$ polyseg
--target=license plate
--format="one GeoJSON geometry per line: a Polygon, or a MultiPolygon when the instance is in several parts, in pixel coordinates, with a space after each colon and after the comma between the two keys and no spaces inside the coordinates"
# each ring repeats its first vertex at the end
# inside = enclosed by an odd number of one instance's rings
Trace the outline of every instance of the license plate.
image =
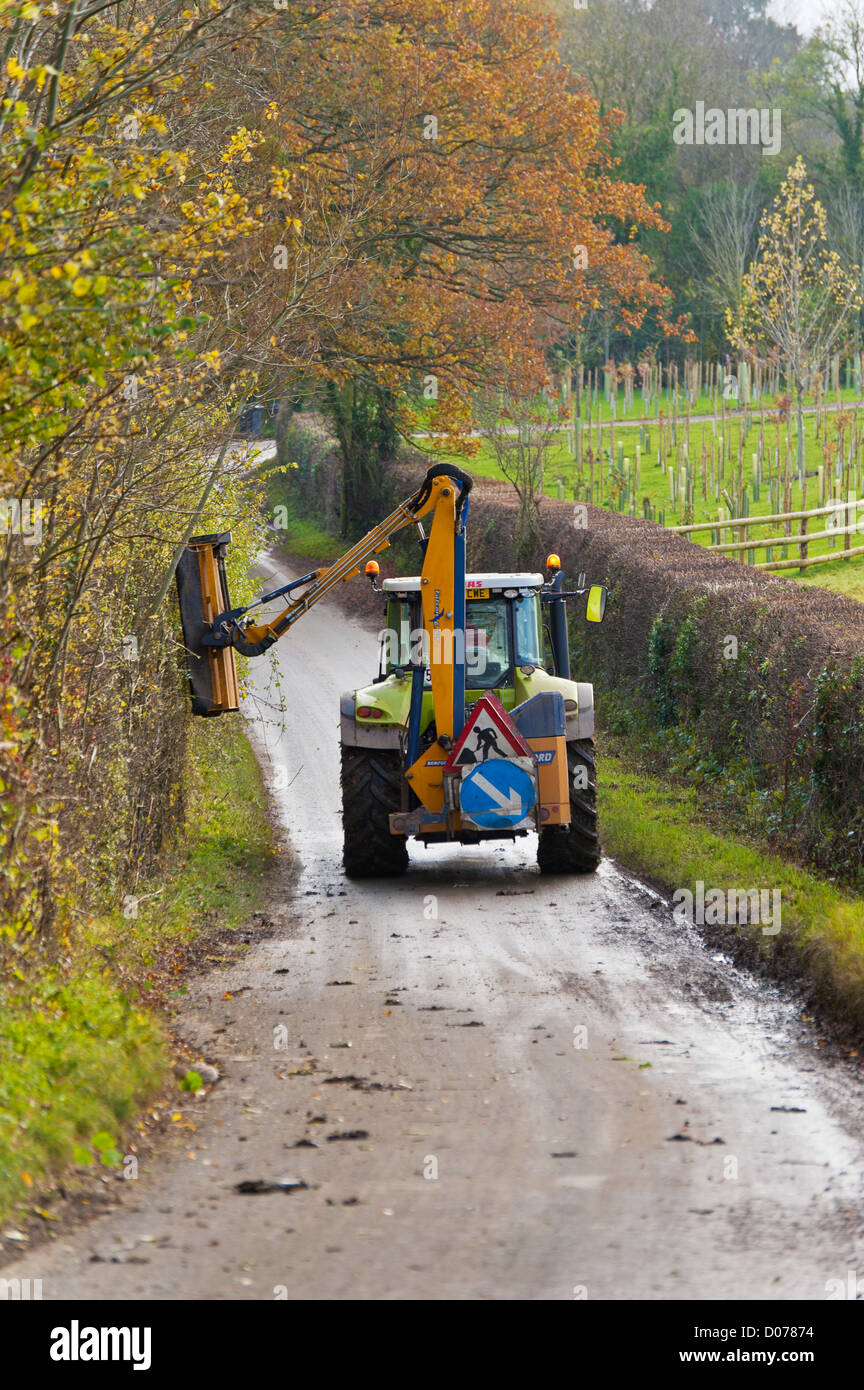
{"type": "Polygon", "coordinates": [[[490,589],[473,589],[466,591],[466,599],[470,600],[475,599],[488,599],[490,596],[490,589]]]}

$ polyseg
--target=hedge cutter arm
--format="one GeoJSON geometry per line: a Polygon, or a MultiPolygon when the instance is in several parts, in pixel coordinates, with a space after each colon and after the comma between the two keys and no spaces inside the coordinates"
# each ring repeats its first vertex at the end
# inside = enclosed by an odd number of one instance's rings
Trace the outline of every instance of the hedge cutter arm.
{"type": "Polygon", "coordinates": [[[315,570],[276,589],[246,606],[231,608],[224,562],[231,533],[191,537],[178,565],[176,574],[184,643],[188,656],[187,672],[192,694],[192,714],[213,716],[239,709],[239,693],[234,652],[253,658],[266,652],[302,615],[340,583],[357,575],[365,561],[387,548],[394,534],[435,511],[442,499],[454,495],[454,482],[460,488],[454,509],[457,529],[461,529],[462,504],[473,484],[470,477],[455,466],[432,465],[418,491],[399,506],[331,566],[315,570]],[[253,609],[283,596],[289,599],[282,611],[269,622],[243,624],[241,620],[253,609]]]}

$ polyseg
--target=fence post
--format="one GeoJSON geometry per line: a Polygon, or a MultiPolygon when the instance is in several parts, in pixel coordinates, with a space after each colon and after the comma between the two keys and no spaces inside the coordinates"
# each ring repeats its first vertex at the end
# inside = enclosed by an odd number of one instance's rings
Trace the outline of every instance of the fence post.
{"type": "MultiPolygon", "coordinates": [[[[739,518],[747,518],[749,511],[749,500],[747,495],[746,488],[742,486],[737,499],[738,511],[739,518]]],[[[743,525],[738,528],[737,537],[738,542],[743,542],[749,539],[747,532],[748,528],[743,525]]],[[[742,563],[749,563],[748,551],[735,552],[740,555],[742,563]]],[[[739,483],[741,482],[742,476],[739,468],[739,483]]]]}

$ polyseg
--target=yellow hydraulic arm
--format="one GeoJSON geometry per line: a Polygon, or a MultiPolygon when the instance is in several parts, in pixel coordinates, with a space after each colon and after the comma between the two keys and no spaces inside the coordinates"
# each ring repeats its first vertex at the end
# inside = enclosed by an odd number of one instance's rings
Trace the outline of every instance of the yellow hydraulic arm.
{"type": "Polygon", "coordinates": [[[409,721],[406,776],[419,800],[435,814],[444,810],[443,767],[454,738],[462,731],[465,714],[465,533],[463,503],[464,495],[445,485],[437,490],[435,509],[421,573],[421,600],[437,739],[420,755],[419,746],[423,671],[412,670],[412,703],[409,721]]]}
{"type": "MultiPolygon", "coordinates": [[[[311,572],[263,596],[253,604],[239,608],[230,608],[223,561],[230,534],[192,537],[178,566],[177,580],[184,640],[189,657],[188,673],[193,694],[192,713],[212,716],[240,708],[234,656],[235,650],[250,657],[262,654],[317,602],[328,594],[337,584],[355,576],[365,561],[387,548],[393,535],[434,511],[438,517],[440,503],[449,519],[449,565],[445,557],[447,543],[434,523],[429,545],[434,547],[436,578],[428,600],[424,581],[423,605],[424,619],[432,644],[448,626],[453,641],[454,601],[453,535],[463,500],[473,486],[470,476],[450,465],[432,465],[417,493],[401,504],[331,566],[311,572]],[[281,596],[289,596],[284,610],[267,623],[241,625],[241,620],[251,609],[281,596]]],[[[451,686],[448,718],[446,690],[441,685],[441,713],[452,736],[453,699],[451,686]]],[[[432,688],[439,707],[433,654],[432,688]]]]}

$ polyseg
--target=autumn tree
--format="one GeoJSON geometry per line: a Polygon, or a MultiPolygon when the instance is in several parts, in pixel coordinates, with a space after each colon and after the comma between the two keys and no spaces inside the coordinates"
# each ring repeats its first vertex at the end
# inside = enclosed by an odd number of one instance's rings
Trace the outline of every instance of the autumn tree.
{"type": "Polygon", "coordinates": [[[858,276],[843,266],[837,253],[827,246],[825,211],[807,180],[804,161],[799,157],[788,170],[779,195],[762,217],[758,251],[745,276],[739,313],[728,312],[730,339],[742,352],[756,343],[777,349],[785,358],[794,390],[797,415],[799,461],[804,461],[804,397],[810,375],[826,359],[842,333],[851,312],[859,307],[858,276]]]}
{"type": "MultiPolygon", "coordinates": [[[[595,297],[590,278],[604,277],[617,297],[622,321],[639,323],[647,305],[662,306],[666,298],[632,239],[637,225],[663,226],[658,210],[647,203],[641,189],[617,179],[609,147],[614,121],[601,117],[596,101],[572,79],[557,57],[555,24],[527,0],[467,0],[456,8],[444,0],[355,0],[330,12],[320,30],[297,45],[284,37],[277,16],[260,34],[235,85],[244,92],[257,82],[273,116],[272,130],[307,244],[328,236],[329,218],[352,223],[341,245],[344,256],[334,275],[344,310],[307,321],[314,338],[315,374],[327,384],[323,398],[342,442],[365,440],[374,452],[390,429],[409,425],[411,400],[430,382],[434,431],[450,447],[466,440],[474,391],[493,382],[524,382],[541,364],[545,342],[570,330],[595,297]],[[310,207],[306,192],[310,178],[328,191],[326,209],[310,207]]],[[[373,494],[355,484],[375,471],[367,448],[343,461],[354,515],[373,494]]]]}
{"type": "Polygon", "coordinates": [[[19,506],[0,535],[0,754],[3,760],[0,838],[11,935],[49,919],[52,883],[73,862],[82,902],[146,863],[181,806],[184,714],[168,595],[173,561],[190,529],[233,529],[236,597],[247,591],[246,561],[255,548],[255,508],[230,439],[244,400],[316,386],[342,432],[346,526],[373,511],[385,460],[424,383],[434,382],[432,429],[447,447],[469,440],[475,392],[542,382],[545,345],[576,328],[603,284],[625,325],[666,302],[632,229],[664,225],[640,188],[619,179],[611,148],[613,124],[557,59],[555,24],[527,0],[291,0],[278,9],[243,0],[192,8],[143,0],[109,6],[0,0],[5,63],[0,94],[0,491],[19,506]],[[39,540],[20,523],[39,504],[39,540]]]}
{"type": "Polygon", "coordinates": [[[261,220],[234,180],[260,136],[223,124],[201,153],[178,139],[197,57],[230,42],[238,24],[257,22],[251,8],[130,5],[40,8],[23,0],[1,0],[0,21],[5,57],[0,98],[0,495],[0,847],[3,935],[17,947],[50,922],[60,876],[82,907],[125,875],[127,886],[155,851],[182,803],[184,711],[173,628],[153,612],[176,544],[196,518],[214,526],[235,523],[238,592],[249,582],[243,570],[257,542],[237,464],[225,449],[235,408],[255,375],[247,334],[224,314],[225,275],[233,247],[248,244],[261,220]]]}

